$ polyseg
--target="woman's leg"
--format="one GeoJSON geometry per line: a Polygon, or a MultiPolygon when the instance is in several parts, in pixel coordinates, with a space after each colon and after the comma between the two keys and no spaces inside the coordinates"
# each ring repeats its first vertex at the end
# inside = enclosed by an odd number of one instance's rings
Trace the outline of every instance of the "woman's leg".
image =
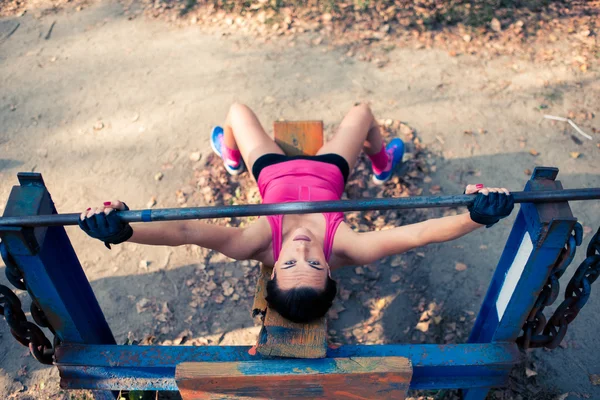
{"type": "Polygon", "coordinates": [[[354,107],[347,113],[334,136],[333,139],[324,144],[317,154],[323,154],[334,153],[343,157],[348,163],[351,170],[352,170],[362,149],[368,155],[376,155],[383,149],[384,142],[380,132],[379,127],[369,107],[363,103],[354,107]]]}
{"type": "Polygon", "coordinates": [[[249,170],[252,171],[252,167],[255,161],[263,155],[268,153],[285,154],[280,148],[267,134],[256,116],[249,107],[235,102],[230,108],[227,116],[224,131],[224,144],[228,151],[239,152],[249,170]]]}
{"type": "Polygon", "coordinates": [[[373,179],[376,184],[382,184],[390,178],[396,164],[401,161],[404,151],[403,142],[398,138],[394,138],[386,147],[377,122],[368,106],[363,104],[353,107],[343,120],[332,140],[328,142],[319,150],[317,154],[335,153],[343,157],[348,163],[351,171],[355,165],[361,150],[367,154],[372,163],[374,175],[373,179]]]}

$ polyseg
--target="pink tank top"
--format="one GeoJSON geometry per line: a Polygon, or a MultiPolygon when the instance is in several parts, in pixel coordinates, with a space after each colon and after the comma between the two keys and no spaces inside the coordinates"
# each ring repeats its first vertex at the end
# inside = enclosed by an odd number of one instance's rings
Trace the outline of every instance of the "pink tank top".
{"type": "MultiPolygon", "coordinates": [[[[344,190],[344,178],[338,167],[332,164],[311,160],[293,160],[267,166],[261,171],[258,181],[258,187],[264,204],[304,201],[315,201],[340,200],[344,190]]],[[[326,228],[324,240],[324,254],[328,262],[330,258],[336,230],[344,218],[344,213],[324,213],[326,228]]],[[[277,261],[282,247],[282,237],[283,215],[266,216],[271,227],[272,235],[274,260],[277,261]]]]}

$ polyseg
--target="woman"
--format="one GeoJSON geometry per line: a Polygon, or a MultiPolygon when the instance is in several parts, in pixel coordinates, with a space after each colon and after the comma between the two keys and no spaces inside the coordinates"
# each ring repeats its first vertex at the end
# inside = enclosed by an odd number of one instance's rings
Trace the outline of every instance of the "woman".
{"type": "MultiPolygon", "coordinates": [[[[119,201],[107,201],[102,206],[88,209],[80,215],[80,226],[85,232],[109,245],[128,241],[142,244],[175,246],[193,244],[218,251],[237,260],[253,259],[273,267],[273,273],[267,287],[267,300],[270,306],[292,322],[307,322],[323,316],[330,307],[336,294],[336,283],[331,277],[331,270],[344,266],[369,264],[381,258],[433,243],[453,240],[484,226],[490,227],[513,210],[513,197],[505,188],[486,188],[479,184],[466,186],[465,194],[478,194],[474,203],[465,214],[435,219],[387,230],[361,233],[354,231],[343,222],[343,213],[267,216],[244,228],[225,227],[198,221],[177,221],[137,225],[133,228],[119,219],[112,210],[128,210],[127,206],[119,201]]],[[[224,131],[220,126],[213,129],[211,143],[214,150],[223,160],[229,174],[240,174],[246,165],[256,179],[263,203],[338,200],[342,197],[346,180],[361,151],[365,152],[372,163],[374,183],[383,184],[390,178],[395,166],[401,161],[404,149],[402,141],[396,137],[386,147],[369,106],[357,105],[346,115],[332,140],[323,145],[316,156],[288,157],[266,133],[254,113],[245,105],[235,104],[230,108],[224,131]]]]}

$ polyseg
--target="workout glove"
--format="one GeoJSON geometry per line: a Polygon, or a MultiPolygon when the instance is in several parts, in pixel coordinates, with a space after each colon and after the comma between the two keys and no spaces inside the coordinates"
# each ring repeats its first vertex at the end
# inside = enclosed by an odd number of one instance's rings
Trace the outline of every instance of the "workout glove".
{"type": "Polygon", "coordinates": [[[480,193],[478,193],[473,204],[469,205],[468,208],[472,220],[477,223],[485,225],[489,228],[503,218],[510,215],[514,207],[514,199],[512,194],[507,195],[503,193],[492,192],[487,195],[480,193]]]}
{"type": "MultiPolygon", "coordinates": [[[[84,220],[78,219],[79,227],[90,236],[103,241],[108,249],[111,249],[110,244],[120,244],[130,239],[133,234],[133,230],[130,225],[119,218],[115,210],[107,214],[103,212],[99,214],[95,214],[90,217],[86,217],[84,220]]],[[[130,209],[123,203],[125,212],[130,209]]]]}

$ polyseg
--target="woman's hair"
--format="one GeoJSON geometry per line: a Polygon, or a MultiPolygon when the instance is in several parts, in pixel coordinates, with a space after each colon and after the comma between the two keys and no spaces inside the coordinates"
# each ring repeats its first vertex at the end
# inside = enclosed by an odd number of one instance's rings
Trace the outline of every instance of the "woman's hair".
{"type": "Polygon", "coordinates": [[[318,290],[308,287],[300,287],[287,290],[283,290],[277,285],[276,274],[267,284],[267,294],[266,299],[270,306],[282,316],[290,321],[298,323],[307,323],[317,319],[325,315],[332,304],[337,292],[337,283],[328,275],[324,290],[318,290]]]}

